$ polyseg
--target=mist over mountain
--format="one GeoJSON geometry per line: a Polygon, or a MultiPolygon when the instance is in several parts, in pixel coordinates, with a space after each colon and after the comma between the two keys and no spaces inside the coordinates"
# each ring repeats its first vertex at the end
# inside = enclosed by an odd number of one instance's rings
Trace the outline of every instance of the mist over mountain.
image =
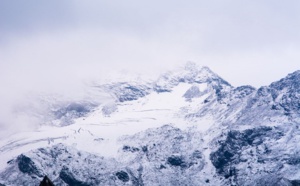
{"type": "Polygon", "coordinates": [[[0,185],[38,185],[46,174],[56,185],[196,185],[279,185],[295,186],[300,184],[300,148],[299,144],[300,136],[299,128],[300,120],[300,71],[293,72],[269,85],[256,88],[249,85],[235,87],[207,67],[188,62],[184,66],[162,74],[154,80],[145,80],[138,78],[131,80],[125,78],[117,81],[96,82],[88,83],[82,96],[76,98],[71,96],[68,98],[50,94],[42,94],[34,98],[31,104],[19,107],[16,112],[35,119],[36,124],[33,129],[17,132],[0,140],[0,185]]]}

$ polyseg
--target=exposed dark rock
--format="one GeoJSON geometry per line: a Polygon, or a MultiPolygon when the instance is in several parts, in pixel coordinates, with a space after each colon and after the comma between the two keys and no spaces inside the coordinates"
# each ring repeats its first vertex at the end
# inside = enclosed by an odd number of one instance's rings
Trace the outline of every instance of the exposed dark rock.
{"type": "Polygon", "coordinates": [[[171,92],[171,90],[167,89],[165,89],[159,86],[155,86],[154,89],[154,91],[158,93],[171,92]]]}
{"type": "Polygon", "coordinates": [[[36,175],[40,177],[42,177],[42,175],[38,169],[33,161],[28,157],[22,154],[17,158],[18,166],[19,170],[24,173],[31,175],[36,175]]]}
{"type": "Polygon", "coordinates": [[[63,181],[69,185],[84,186],[89,186],[90,184],[82,182],[82,181],[76,179],[76,175],[75,177],[72,172],[66,167],[63,167],[63,168],[60,173],[59,176],[63,181]]]}
{"type": "Polygon", "coordinates": [[[120,82],[122,83],[116,83],[107,85],[103,85],[112,92],[113,92],[120,102],[131,101],[136,100],[149,94],[152,89],[152,87],[147,85],[142,85],[134,83],[120,82]]]}
{"type": "Polygon", "coordinates": [[[39,186],[54,186],[54,185],[50,179],[46,176],[45,175],[39,186]]]}
{"type": "Polygon", "coordinates": [[[300,180],[291,180],[290,183],[291,181],[292,186],[300,186],[300,180]]]}
{"type": "Polygon", "coordinates": [[[141,97],[143,97],[148,94],[148,93],[143,90],[142,90],[137,87],[131,86],[128,86],[124,87],[124,88],[127,93],[128,94],[126,94],[119,96],[119,100],[120,102],[129,101],[135,100],[141,97]]]}
{"type": "MultiPolygon", "coordinates": [[[[225,179],[235,175],[236,171],[234,167],[236,163],[237,164],[246,161],[241,159],[240,160],[240,156],[243,151],[244,150],[253,146],[257,146],[262,144],[266,138],[271,138],[276,140],[281,138],[284,135],[280,131],[272,130],[272,127],[257,127],[259,128],[248,129],[241,132],[239,131],[230,131],[228,132],[226,140],[220,143],[220,146],[218,150],[210,154],[210,158],[213,164],[216,168],[219,174],[224,175],[225,179]]],[[[262,157],[258,157],[258,161],[260,161],[260,163],[264,163],[264,159],[262,157]]],[[[265,154],[270,151],[266,146],[263,153],[265,154]]]]}
{"type": "Polygon", "coordinates": [[[166,169],[166,166],[165,166],[161,164],[160,167],[160,169],[166,169]]]}
{"type": "Polygon", "coordinates": [[[142,149],[143,152],[148,152],[148,147],[147,146],[143,146],[142,149]]]}
{"type": "Polygon", "coordinates": [[[136,170],[138,171],[138,175],[137,176],[135,175],[134,174],[130,169],[127,169],[128,172],[131,178],[132,185],[135,186],[144,186],[143,180],[142,177],[143,167],[141,166],[136,170]]]}
{"type": "Polygon", "coordinates": [[[271,93],[274,100],[281,107],[285,110],[287,115],[289,115],[291,111],[292,112],[300,112],[300,71],[296,71],[296,72],[290,74],[286,77],[278,81],[273,83],[269,86],[271,89],[271,93]],[[285,93],[280,97],[279,96],[281,92],[285,93]]]}
{"type": "Polygon", "coordinates": [[[135,147],[131,147],[126,145],[124,146],[123,147],[123,151],[128,152],[137,152],[141,149],[135,147]]]}
{"type": "Polygon", "coordinates": [[[289,157],[291,158],[287,159],[286,163],[292,165],[296,165],[300,164],[300,157],[289,157]]]}
{"type": "Polygon", "coordinates": [[[76,118],[79,117],[83,116],[90,112],[93,105],[88,103],[71,103],[65,107],[63,107],[60,109],[56,111],[54,111],[54,113],[57,119],[61,119],[63,117],[67,115],[71,115],[76,118]]]}
{"type": "Polygon", "coordinates": [[[228,94],[224,91],[222,86],[218,85],[214,87],[216,95],[217,95],[217,101],[221,102],[223,98],[225,98],[227,95],[228,94]]]}
{"type": "Polygon", "coordinates": [[[122,181],[124,182],[128,182],[129,180],[129,176],[127,172],[123,171],[120,171],[116,173],[117,178],[122,181]]]}
{"type": "Polygon", "coordinates": [[[178,156],[174,156],[174,155],[170,157],[168,157],[167,161],[170,165],[175,166],[181,166],[181,167],[185,166],[185,162],[183,161],[182,157],[178,156]]]}
{"type": "Polygon", "coordinates": [[[10,160],[6,163],[9,164],[10,164],[14,162],[13,158],[12,160],[10,160]]]}
{"type": "Polygon", "coordinates": [[[242,86],[238,87],[234,89],[233,90],[233,94],[234,98],[238,98],[241,99],[251,94],[255,91],[255,88],[251,86],[242,86]]]}

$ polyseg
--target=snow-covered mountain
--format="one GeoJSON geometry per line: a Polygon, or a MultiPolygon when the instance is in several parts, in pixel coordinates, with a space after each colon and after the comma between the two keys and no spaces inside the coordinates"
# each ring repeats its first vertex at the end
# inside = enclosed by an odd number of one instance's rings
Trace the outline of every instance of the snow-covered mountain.
{"type": "Polygon", "coordinates": [[[207,67],[200,67],[193,63],[187,63],[184,67],[163,74],[156,81],[144,81],[118,82],[103,84],[92,83],[91,87],[94,95],[106,93],[111,98],[106,101],[96,101],[91,95],[88,99],[77,101],[51,101],[43,99],[46,111],[38,114],[45,117],[41,125],[37,130],[17,133],[0,141],[0,185],[38,185],[46,174],[56,185],[196,185],[300,185],[300,134],[299,129],[300,119],[300,71],[295,72],[282,79],[271,84],[257,89],[251,86],[233,87],[226,81],[213,72],[207,67]]]}

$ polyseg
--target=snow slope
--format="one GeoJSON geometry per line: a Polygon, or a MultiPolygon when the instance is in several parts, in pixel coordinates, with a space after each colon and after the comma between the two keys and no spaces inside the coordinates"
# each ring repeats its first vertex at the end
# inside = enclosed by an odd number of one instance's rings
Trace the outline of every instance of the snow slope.
{"type": "Polygon", "coordinates": [[[52,114],[44,124],[34,131],[29,131],[15,134],[0,141],[0,183],[7,185],[31,185],[38,184],[45,174],[58,185],[245,185],[296,185],[300,183],[299,154],[298,149],[299,134],[298,129],[300,109],[299,103],[300,93],[300,75],[299,70],[268,86],[257,89],[250,86],[233,87],[207,67],[199,67],[193,63],[187,63],[184,67],[164,74],[155,81],[116,82],[107,84],[93,84],[93,90],[109,93],[111,97],[108,101],[99,103],[89,99],[78,102],[69,102],[65,104],[47,104],[54,106],[49,106],[52,114]]]}

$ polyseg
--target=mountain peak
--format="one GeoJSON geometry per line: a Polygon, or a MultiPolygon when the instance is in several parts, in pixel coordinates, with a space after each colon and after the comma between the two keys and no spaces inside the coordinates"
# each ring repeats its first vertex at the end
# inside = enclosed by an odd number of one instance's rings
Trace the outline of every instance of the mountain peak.
{"type": "Polygon", "coordinates": [[[202,67],[198,65],[194,62],[190,61],[189,61],[185,63],[184,68],[185,70],[189,71],[193,71],[197,69],[202,68],[202,67]]]}
{"type": "Polygon", "coordinates": [[[209,67],[196,64],[197,63],[189,61],[188,62],[187,61],[183,67],[183,68],[185,71],[194,72],[206,72],[210,73],[214,75],[217,75],[210,69],[209,68],[209,67]]]}
{"type": "Polygon", "coordinates": [[[286,78],[291,79],[298,81],[300,78],[300,70],[298,70],[294,72],[289,74],[288,75],[286,78]]]}
{"type": "Polygon", "coordinates": [[[232,87],[231,86],[228,82],[224,80],[215,73],[205,66],[200,66],[193,62],[187,62],[186,64],[172,71],[170,71],[166,73],[159,77],[155,84],[156,84],[155,89],[158,91],[171,91],[171,88],[178,85],[180,83],[187,83],[191,84],[195,83],[200,84],[205,83],[221,86],[221,85],[228,86],[232,87]]]}
{"type": "Polygon", "coordinates": [[[283,78],[278,81],[274,82],[270,85],[271,88],[280,89],[278,90],[283,90],[285,88],[290,88],[294,90],[300,90],[300,70],[299,70],[297,71],[296,71],[287,75],[287,76],[283,78]]]}
{"type": "Polygon", "coordinates": [[[216,82],[230,86],[231,86],[228,82],[224,80],[210,69],[206,66],[197,65],[196,63],[192,62],[187,62],[184,67],[184,71],[183,72],[179,70],[178,74],[177,74],[180,79],[185,79],[182,81],[186,82],[193,83],[207,83],[216,82]]]}
{"type": "MultiPolygon", "coordinates": [[[[194,62],[189,61],[189,62],[186,63],[183,68],[183,73],[180,69],[177,73],[181,75],[181,77],[186,77],[193,78],[195,82],[201,82],[213,80],[219,79],[223,79],[220,77],[209,68],[210,67],[198,65],[194,62]]],[[[229,84],[228,82],[227,84],[229,84]]]]}

